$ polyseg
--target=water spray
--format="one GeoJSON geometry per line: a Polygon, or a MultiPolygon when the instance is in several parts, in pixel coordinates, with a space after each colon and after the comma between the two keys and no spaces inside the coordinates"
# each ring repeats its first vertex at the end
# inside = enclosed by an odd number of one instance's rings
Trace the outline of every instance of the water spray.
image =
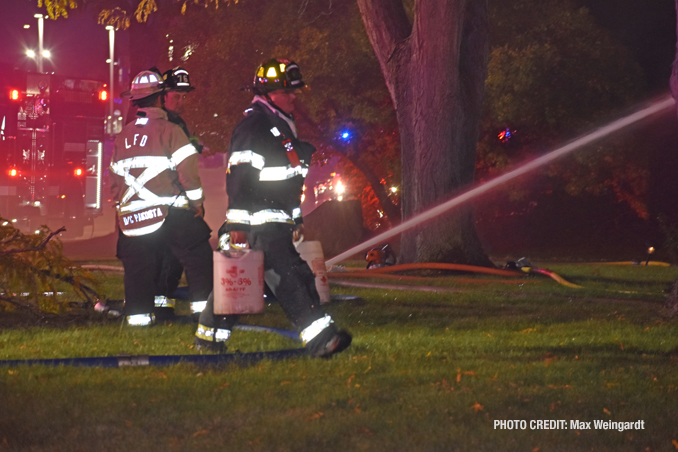
{"type": "Polygon", "coordinates": [[[395,227],[324,262],[328,268],[352,256],[416,226],[447,211],[483,194],[509,181],[546,164],[575,150],[659,112],[674,106],[676,101],[670,95],[657,101],[645,108],[600,128],[575,140],[570,143],[533,160],[527,162],[511,171],[467,191],[449,200],[415,216],[395,227]]]}

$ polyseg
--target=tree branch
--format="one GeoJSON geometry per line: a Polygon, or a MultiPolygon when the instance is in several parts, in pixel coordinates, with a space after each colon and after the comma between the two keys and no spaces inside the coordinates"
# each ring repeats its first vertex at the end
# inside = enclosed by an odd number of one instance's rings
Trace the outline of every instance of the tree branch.
{"type": "Polygon", "coordinates": [[[51,239],[53,237],[61,232],[65,231],[67,229],[64,227],[62,227],[57,230],[50,233],[38,246],[30,248],[16,249],[0,252],[0,256],[4,256],[6,255],[37,251],[44,249],[47,244],[51,239]]]}
{"type": "Polygon", "coordinates": [[[13,305],[20,308],[33,312],[33,308],[35,308],[30,304],[22,303],[16,300],[16,298],[2,294],[0,294],[0,301],[3,301],[13,305]]]}
{"type": "Polygon", "coordinates": [[[92,297],[94,301],[98,301],[102,298],[95,290],[85,284],[81,283],[76,283],[75,278],[71,275],[64,276],[59,274],[55,274],[48,270],[40,270],[40,273],[44,275],[58,280],[69,284],[74,287],[77,287],[82,294],[89,303],[93,303],[92,297]]]}
{"type": "Polygon", "coordinates": [[[19,230],[15,230],[13,234],[11,236],[0,241],[0,245],[5,245],[15,240],[21,234],[19,230]]]}
{"type": "Polygon", "coordinates": [[[357,0],[366,31],[382,70],[390,93],[395,105],[394,90],[394,76],[389,69],[388,64],[401,44],[411,35],[412,27],[401,0],[357,0]]]}

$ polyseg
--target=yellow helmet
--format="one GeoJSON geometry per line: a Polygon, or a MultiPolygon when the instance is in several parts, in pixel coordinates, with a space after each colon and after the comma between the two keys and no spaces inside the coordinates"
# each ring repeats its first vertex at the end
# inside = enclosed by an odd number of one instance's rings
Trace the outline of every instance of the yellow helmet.
{"type": "Polygon", "coordinates": [[[294,90],[306,86],[302,78],[298,65],[292,61],[281,59],[272,59],[263,63],[257,68],[254,79],[252,88],[255,93],[262,94],[277,90],[294,90]]]}

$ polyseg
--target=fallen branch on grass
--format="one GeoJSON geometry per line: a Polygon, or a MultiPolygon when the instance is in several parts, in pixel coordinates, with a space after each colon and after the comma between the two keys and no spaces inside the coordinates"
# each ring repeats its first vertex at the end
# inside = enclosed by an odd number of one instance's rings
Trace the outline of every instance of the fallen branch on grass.
{"type": "MultiPolygon", "coordinates": [[[[66,227],[62,227],[57,230],[49,233],[47,237],[43,239],[43,241],[35,247],[19,249],[13,249],[4,251],[0,251],[0,256],[22,253],[39,251],[44,249],[50,240],[56,235],[66,230],[66,227]]],[[[6,241],[4,239],[0,244],[4,244],[9,243],[14,240],[18,237],[22,235],[20,231],[16,230],[10,239],[6,241]]]]}

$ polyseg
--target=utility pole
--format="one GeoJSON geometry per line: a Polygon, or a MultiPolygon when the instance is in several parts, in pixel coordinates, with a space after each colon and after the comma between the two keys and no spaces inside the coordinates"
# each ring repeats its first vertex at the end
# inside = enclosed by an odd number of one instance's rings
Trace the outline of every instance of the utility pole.
{"type": "Polygon", "coordinates": [[[115,33],[115,28],[109,24],[106,28],[109,33],[109,87],[109,105],[108,128],[108,132],[112,134],[114,127],[114,81],[115,83],[114,74],[114,55],[115,33]]]}
{"type": "Polygon", "coordinates": [[[38,27],[39,43],[38,52],[36,56],[37,58],[37,65],[39,73],[43,73],[43,51],[44,53],[43,44],[43,36],[44,18],[42,14],[35,14],[34,17],[38,19],[38,27]]]}

